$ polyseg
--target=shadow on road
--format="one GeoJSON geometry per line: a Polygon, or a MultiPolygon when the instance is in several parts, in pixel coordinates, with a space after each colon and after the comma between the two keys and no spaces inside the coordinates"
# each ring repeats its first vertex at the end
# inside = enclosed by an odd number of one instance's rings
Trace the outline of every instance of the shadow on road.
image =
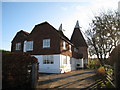
{"type": "MultiPolygon", "coordinates": [[[[92,73],[96,73],[92,71],[88,71],[88,72],[79,73],[68,76],[55,78],[51,78],[48,80],[40,81],[39,80],[38,85],[42,85],[55,82],[61,80],[68,78],[82,75],[92,73]]],[[[76,81],[67,83],[63,85],[55,87],[53,88],[59,88],[59,87],[68,85],[74,83],[87,79],[93,77],[93,76],[89,77],[88,77],[80,79],[76,81]]],[[[51,75],[50,73],[49,75],[51,75]]],[[[60,75],[59,73],[58,75],[60,75]]],[[[44,75],[45,75],[45,74],[44,73],[44,75]]],[[[56,74],[55,73],[55,75],[56,75],[56,74]]]]}

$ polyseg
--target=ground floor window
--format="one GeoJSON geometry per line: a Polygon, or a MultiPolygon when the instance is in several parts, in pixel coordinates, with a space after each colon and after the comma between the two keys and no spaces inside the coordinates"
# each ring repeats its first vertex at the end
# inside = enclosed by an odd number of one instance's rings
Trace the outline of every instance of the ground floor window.
{"type": "Polygon", "coordinates": [[[72,59],[70,59],[70,64],[72,64],[72,59]]]}
{"type": "Polygon", "coordinates": [[[67,64],[67,57],[66,55],[63,59],[63,64],[67,64]]]}
{"type": "Polygon", "coordinates": [[[43,58],[43,64],[54,64],[53,55],[44,55],[43,58]]]}

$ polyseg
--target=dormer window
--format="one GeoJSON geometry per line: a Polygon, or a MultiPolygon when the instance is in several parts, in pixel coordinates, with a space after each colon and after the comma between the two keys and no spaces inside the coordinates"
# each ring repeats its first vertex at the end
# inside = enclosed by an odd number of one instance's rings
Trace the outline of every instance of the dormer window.
{"type": "Polygon", "coordinates": [[[66,43],[67,42],[63,41],[63,49],[66,49],[66,43]]]}
{"type": "Polygon", "coordinates": [[[16,43],[16,50],[21,50],[21,43],[16,43]]]}
{"type": "Polygon", "coordinates": [[[33,49],[33,41],[27,41],[26,44],[26,51],[32,51],[33,49]]]}
{"type": "Polygon", "coordinates": [[[50,39],[44,39],[43,42],[43,48],[50,48],[50,39]]]}

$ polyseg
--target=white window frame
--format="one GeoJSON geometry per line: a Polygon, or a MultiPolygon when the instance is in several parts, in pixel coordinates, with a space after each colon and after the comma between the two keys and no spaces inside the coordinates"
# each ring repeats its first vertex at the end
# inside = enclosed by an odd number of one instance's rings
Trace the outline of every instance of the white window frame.
{"type": "Polygon", "coordinates": [[[65,51],[66,47],[66,43],[67,42],[63,41],[63,48],[65,51]]]}
{"type": "Polygon", "coordinates": [[[24,41],[24,45],[23,52],[26,52],[26,42],[28,41],[24,41]]]}
{"type": "Polygon", "coordinates": [[[72,50],[71,49],[71,45],[69,45],[69,49],[70,53],[72,50]]]}
{"type": "Polygon", "coordinates": [[[16,46],[15,50],[21,50],[21,43],[16,43],[16,46]]]}
{"type": "Polygon", "coordinates": [[[43,64],[54,64],[54,60],[53,55],[44,55],[43,58],[43,64]]]}
{"type": "Polygon", "coordinates": [[[44,39],[43,42],[43,48],[50,48],[50,39],[44,39]]]}
{"type": "Polygon", "coordinates": [[[63,64],[67,64],[67,57],[66,55],[63,59],[63,64]]]}
{"type": "Polygon", "coordinates": [[[26,44],[26,51],[32,51],[33,49],[33,41],[27,41],[26,44]]]}

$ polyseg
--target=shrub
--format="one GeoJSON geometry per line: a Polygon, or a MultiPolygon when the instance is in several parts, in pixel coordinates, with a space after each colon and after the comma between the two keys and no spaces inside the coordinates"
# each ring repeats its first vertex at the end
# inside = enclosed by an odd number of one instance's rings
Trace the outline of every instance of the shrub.
{"type": "Polygon", "coordinates": [[[100,67],[100,65],[96,65],[92,64],[90,65],[89,63],[88,68],[91,69],[96,69],[100,67]]]}
{"type": "Polygon", "coordinates": [[[97,70],[97,74],[100,75],[105,75],[106,71],[105,73],[105,68],[103,67],[99,67],[97,70]]]}
{"type": "Polygon", "coordinates": [[[3,88],[13,88],[15,87],[20,88],[24,88],[30,85],[31,83],[31,74],[32,64],[37,63],[38,63],[37,59],[26,53],[3,53],[2,56],[2,80],[3,88]]]}

